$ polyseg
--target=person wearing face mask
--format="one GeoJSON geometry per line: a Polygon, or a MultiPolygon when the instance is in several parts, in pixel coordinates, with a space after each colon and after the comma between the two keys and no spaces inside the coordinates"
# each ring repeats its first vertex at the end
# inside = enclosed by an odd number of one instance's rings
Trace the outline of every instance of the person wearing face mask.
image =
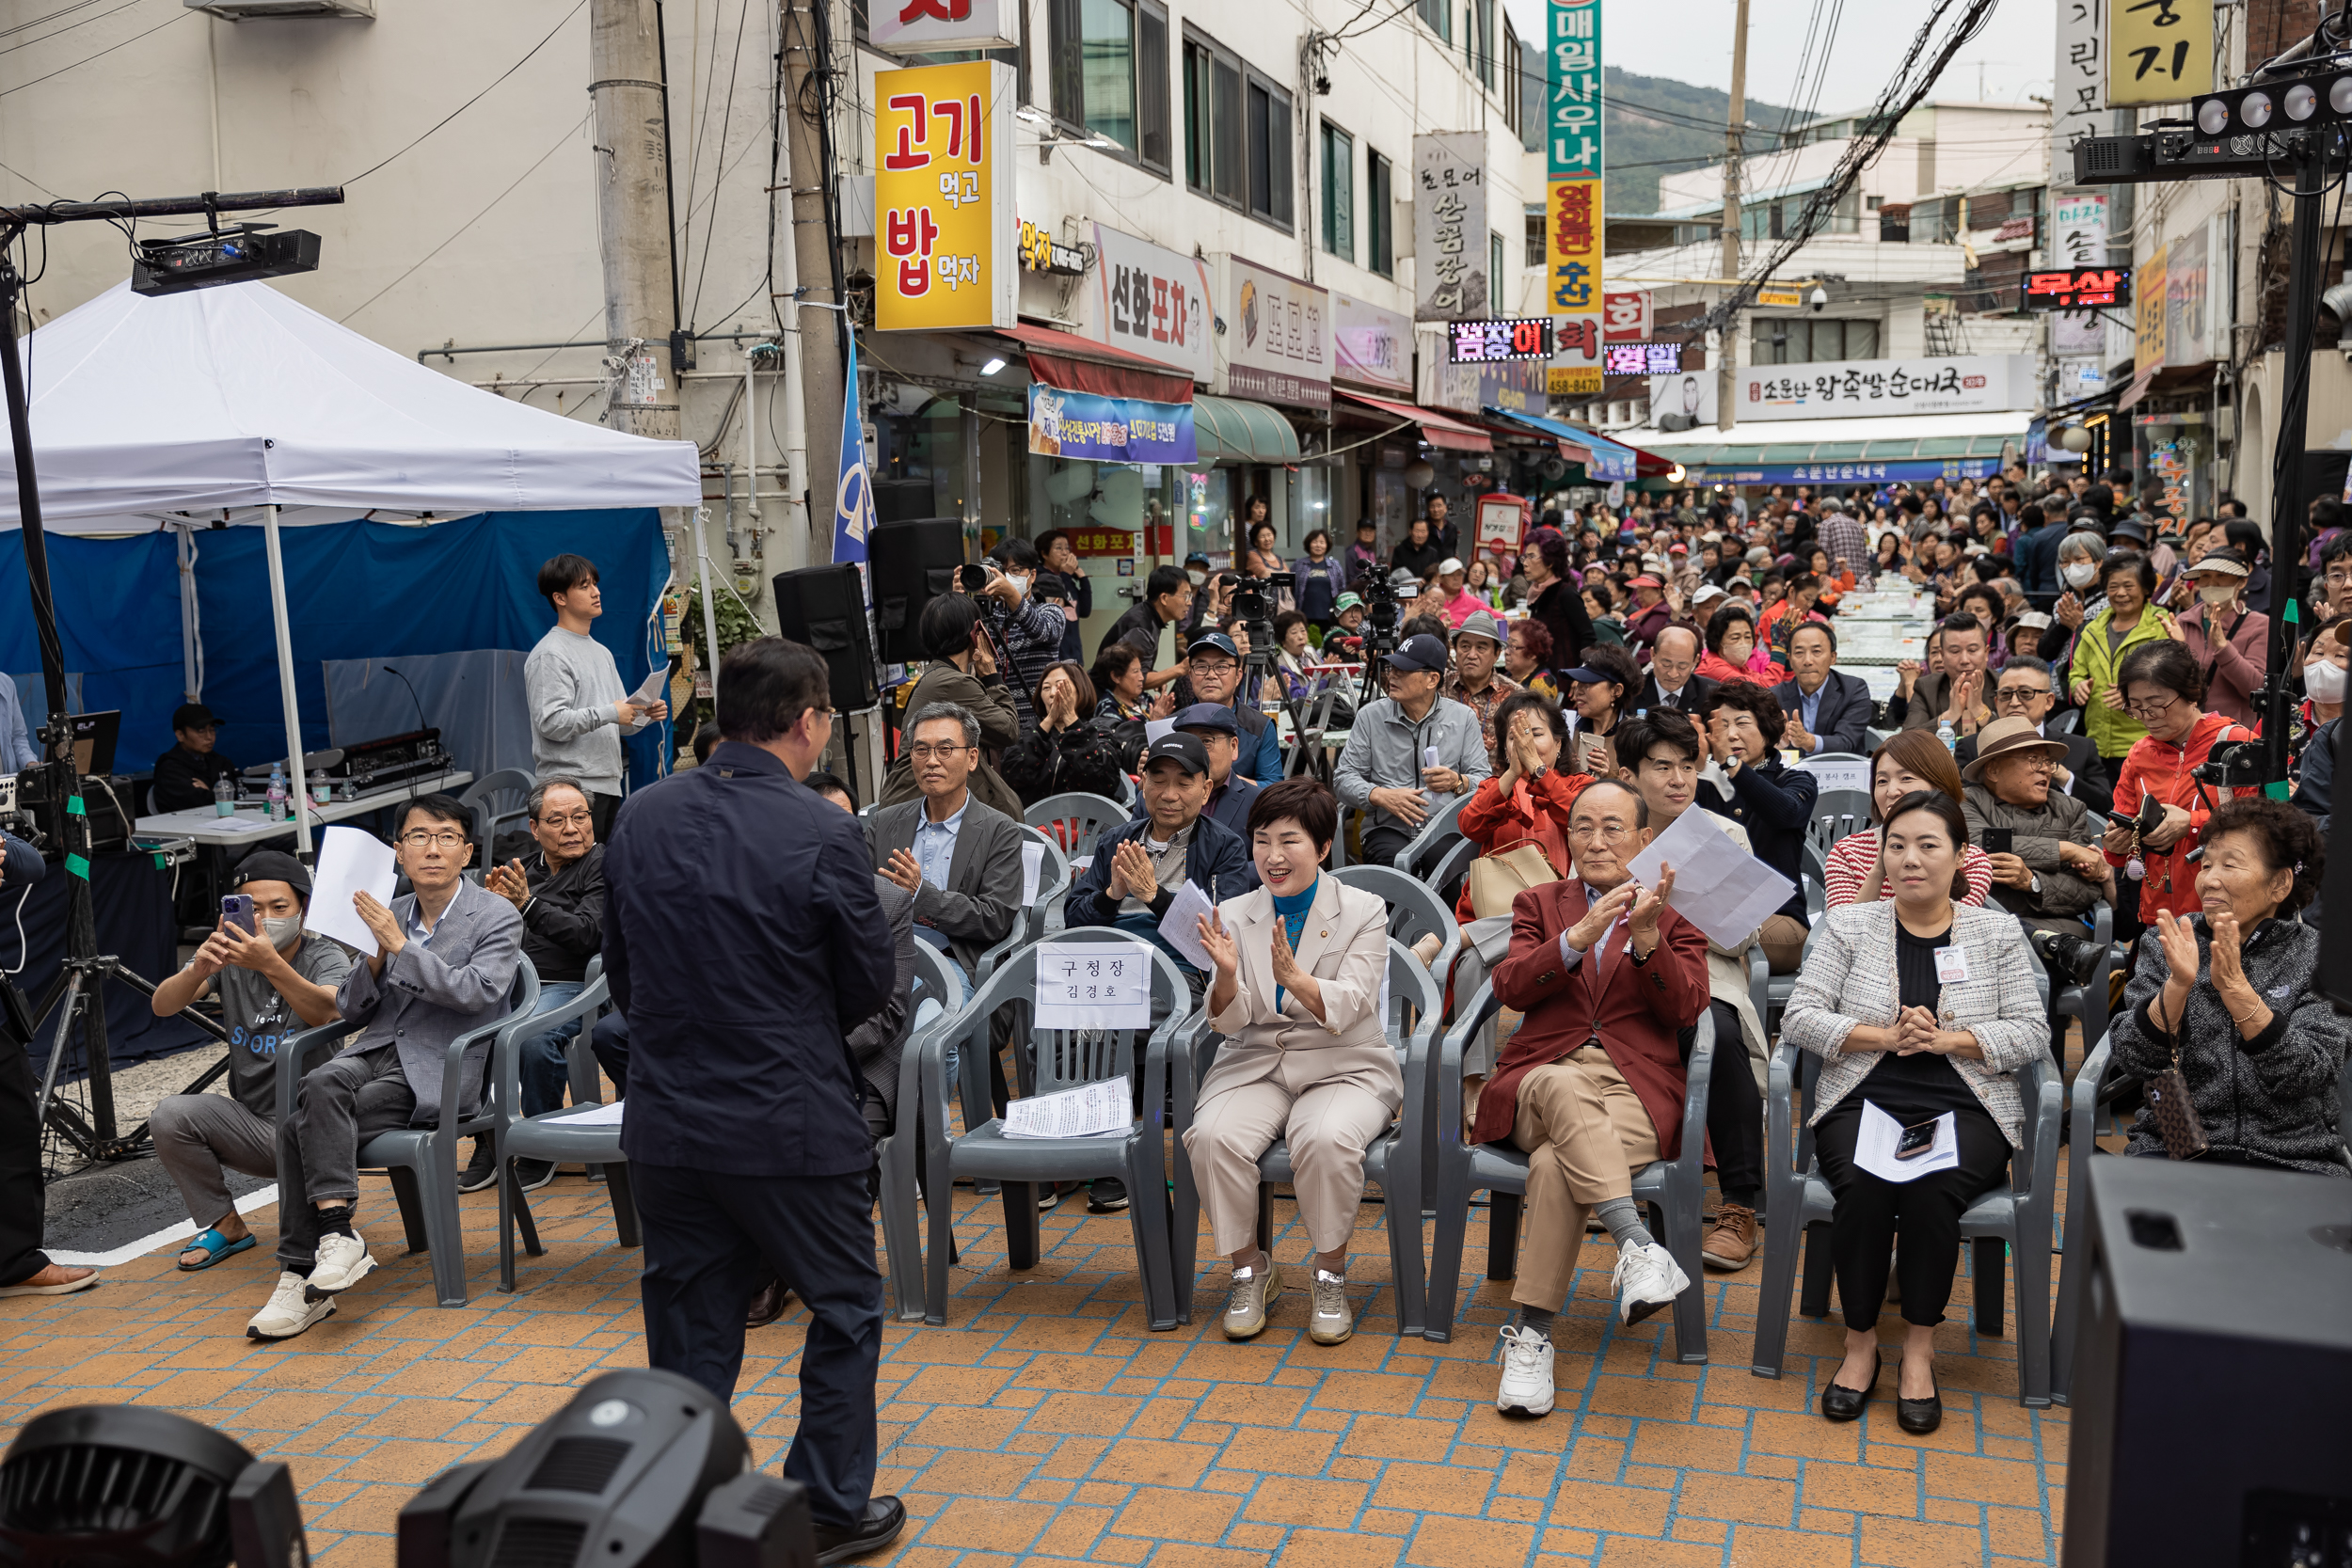
{"type": "Polygon", "coordinates": [[[2299,772],[2291,803],[2317,820],[2323,835],[2329,830],[2336,738],[2347,689],[2347,663],[2352,657],[2352,619],[2339,616],[2322,625],[2313,636],[2302,669],[2307,699],[2304,720],[2307,727],[2299,758],[2299,772]]]}
{"type": "Polygon", "coordinates": [[[329,939],[304,936],[301,926],[311,886],[310,872],[290,854],[265,849],[247,854],[231,874],[230,891],[253,899],[255,930],[249,935],[224,918],[185,966],[157,986],[151,1003],[157,1016],[168,1016],[216,991],[221,999],[222,1023],[229,1033],[230,1095],[177,1094],[160,1101],[150,1117],[157,1156],[178,1185],[191,1220],[201,1228],[178,1258],[181,1271],[201,1270],[257,1244],[224,1183],[226,1168],[266,1179],[278,1175],[276,1114],[278,1044],[291,1034],[337,1019],[337,990],[353,964],[348,951],[329,939]]]}
{"type": "Polygon", "coordinates": [[[1032,698],[1047,669],[1060,658],[1066,620],[1060,608],[1042,602],[1033,591],[1042,560],[1034,545],[1022,538],[1005,538],[988,555],[998,569],[991,575],[965,567],[967,589],[974,594],[994,636],[1012,664],[1010,686],[1022,735],[1035,731],[1040,719],[1032,698]]]}
{"type": "Polygon", "coordinates": [[[2179,618],[2182,638],[2207,675],[2207,702],[2212,710],[2249,725],[2256,721],[2255,694],[2264,682],[2270,624],[2267,615],[2249,609],[2244,596],[2250,567],[2239,551],[2225,547],[2208,551],[2190,572],[2199,603],[2179,618]]]}
{"type": "Polygon", "coordinates": [[[2100,562],[2099,583],[2106,595],[2106,607],[2081,623],[2072,659],[2072,699],[2084,710],[2083,729],[2104,758],[2119,768],[2124,756],[2150,732],[2129,710],[2120,673],[2127,658],[2139,648],[2175,637],[2175,617],[2149,602],[2157,578],[2153,562],[2137,551],[2118,551],[2100,562]]]}

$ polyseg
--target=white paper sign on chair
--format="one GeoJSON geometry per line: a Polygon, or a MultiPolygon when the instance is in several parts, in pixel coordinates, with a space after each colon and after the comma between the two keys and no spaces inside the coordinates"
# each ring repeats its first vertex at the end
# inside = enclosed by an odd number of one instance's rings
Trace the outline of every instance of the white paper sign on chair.
{"type": "Polygon", "coordinates": [[[1136,945],[1051,942],[1040,943],[1037,952],[1034,1027],[1044,1029],[1079,1030],[1147,1029],[1151,1026],[1152,963],[1148,954],[1136,945]]]}

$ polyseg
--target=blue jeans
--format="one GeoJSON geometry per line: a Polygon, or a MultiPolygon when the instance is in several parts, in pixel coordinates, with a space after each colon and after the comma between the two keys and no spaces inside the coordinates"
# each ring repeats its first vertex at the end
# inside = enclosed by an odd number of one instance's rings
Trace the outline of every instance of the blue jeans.
{"type": "MultiPolygon", "coordinates": [[[[521,1040],[518,1047],[518,1073],[522,1114],[528,1117],[545,1114],[561,1108],[564,1103],[568,1080],[567,1043],[579,1034],[580,1021],[576,1021],[521,1040]]],[[[585,987],[582,981],[546,981],[542,983],[534,1016],[557,1010],[577,999],[585,987]]]]}

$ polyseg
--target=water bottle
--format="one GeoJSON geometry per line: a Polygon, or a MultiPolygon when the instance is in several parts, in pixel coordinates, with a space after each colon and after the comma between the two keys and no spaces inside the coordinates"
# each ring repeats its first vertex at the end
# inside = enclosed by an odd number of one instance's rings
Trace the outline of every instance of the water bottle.
{"type": "Polygon", "coordinates": [[[213,785],[213,794],[216,816],[225,818],[233,815],[236,799],[236,787],[230,775],[225,772],[213,785]]]}
{"type": "Polygon", "coordinates": [[[1948,718],[1939,721],[1937,731],[1937,738],[1949,753],[1955,751],[1957,738],[1954,725],[1948,718]]]}
{"type": "MultiPolygon", "coordinates": [[[[288,814],[288,789],[282,763],[273,764],[268,783],[266,816],[271,822],[284,819],[288,814]]],[[[1947,744],[1950,745],[1947,725],[1947,744]]]]}

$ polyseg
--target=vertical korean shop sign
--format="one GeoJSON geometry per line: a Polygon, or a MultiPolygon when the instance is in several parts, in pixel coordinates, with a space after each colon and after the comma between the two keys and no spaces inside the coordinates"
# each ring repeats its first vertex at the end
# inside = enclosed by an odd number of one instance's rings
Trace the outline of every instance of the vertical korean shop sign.
{"type": "Polygon", "coordinates": [[[2051,182],[2055,186],[2068,186],[2074,183],[2073,145],[2083,136],[2106,135],[2109,129],[2106,97],[2106,0],[2058,0],[2054,69],[2056,89],[2052,111],[2051,182]]]}
{"type": "Polygon", "coordinates": [[[2106,102],[2110,107],[2181,102],[2214,90],[2214,0],[2109,0],[2106,102]]]}
{"type": "Polygon", "coordinates": [[[882,330],[928,330],[1011,326],[1016,321],[1018,280],[1013,175],[1009,164],[1015,73],[1009,65],[983,60],[878,72],[875,77],[876,324],[882,330]]]}
{"type": "Polygon", "coordinates": [[[1484,132],[1420,133],[1413,137],[1413,214],[1417,321],[1489,317],[1487,193],[1484,179],[1486,136],[1484,132]]]}
{"type": "Polygon", "coordinates": [[[1549,0],[1548,7],[1548,71],[1546,248],[1549,309],[1553,318],[1555,349],[1549,372],[1549,392],[1554,396],[1599,393],[1602,385],[1603,304],[1603,150],[1600,0],[1549,0]]]}

